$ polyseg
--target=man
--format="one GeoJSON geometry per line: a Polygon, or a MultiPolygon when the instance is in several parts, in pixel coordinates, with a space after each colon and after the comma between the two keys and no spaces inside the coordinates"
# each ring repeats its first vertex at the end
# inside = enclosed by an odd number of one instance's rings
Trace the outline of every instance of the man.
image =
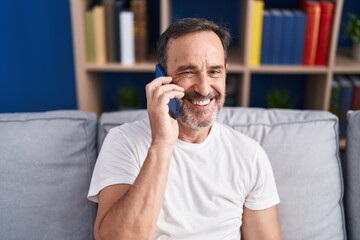
{"type": "Polygon", "coordinates": [[[224,103],[227,59],[227,49],[230,39],[229,33],[212,22],[202,19],[182,19],[172,24],[161,36],[158,45],[159,62],[164,68],[169,76],[156,78],[146,86],[148,119],[114,128],[109,133],[104,142],[95,167],[88,198],[98,202],[98,211],[94,229],[95,239],[220,239],[240,239],[242,234],[244,239],[281,239],[276,207],[279,201],[271,166],[262,148],[253,140],[227,126],[213,122],[224,103]],[[174,120],[169,114],[168,102],[173,98],[180,98],[179,120],[174,120]]]}

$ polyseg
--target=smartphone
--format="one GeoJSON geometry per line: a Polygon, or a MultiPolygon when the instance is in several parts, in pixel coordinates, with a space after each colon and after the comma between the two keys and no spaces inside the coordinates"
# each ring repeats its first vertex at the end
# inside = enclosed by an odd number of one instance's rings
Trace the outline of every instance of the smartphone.
{"type": "MultiPolygon", "coordinates": [[[[179,114],[179,99],[177,98],[172,98],[174,99],[170,99],[170,101],[168,105],[169,107],[169,113],[172,118],[177,119],[179,114]]],[[[156,78],[162,76],[166,76],[166,74],[164,70],[160,64],[156,64],[155,71],[156,78]]]]}

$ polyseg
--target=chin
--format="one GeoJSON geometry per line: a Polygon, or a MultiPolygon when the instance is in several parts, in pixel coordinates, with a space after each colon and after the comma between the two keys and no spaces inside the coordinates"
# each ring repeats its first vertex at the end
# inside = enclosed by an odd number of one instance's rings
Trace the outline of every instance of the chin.
{"type": "Polygon", "coordinates": [[[217,116],[221,109],[223,104],[219,104],[214,107],[214,108],[202,111],[195,111],[189,107],[183,104],[180,108],[179,116],[179,120],[185,125],[191,128],[196,129],[206,128],[211,127],[217,117],[217,116]]]}

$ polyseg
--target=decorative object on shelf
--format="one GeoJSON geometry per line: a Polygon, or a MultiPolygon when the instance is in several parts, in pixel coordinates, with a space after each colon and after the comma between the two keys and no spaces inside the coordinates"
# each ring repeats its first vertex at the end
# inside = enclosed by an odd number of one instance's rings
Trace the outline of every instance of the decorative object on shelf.
{"type": "Polygon", "coordinates": [[[348,13],[348,19],[345,30],[346,36],[348,36],[353,42],[353,52],[352,50],[353,58],[356,59],[358,61],[360,61],[360,19],[357,15],[352,13],[348,13]]]}
{"type": "Polygon", "coordinates": [[[294,108],[295,99],[294,97],[288,89],[277,89],[270,91],[267,95],[267,104],[269,108],[286,108],[291,109],[289,108],[294,108]]]}
{"type": "Polygon", "coordinates": [[[118,90],[117,94],[118,106],[119,110],[135,109],[140,108],[139,94],[137,89],[133,87],[123,87],[118,90]]]}

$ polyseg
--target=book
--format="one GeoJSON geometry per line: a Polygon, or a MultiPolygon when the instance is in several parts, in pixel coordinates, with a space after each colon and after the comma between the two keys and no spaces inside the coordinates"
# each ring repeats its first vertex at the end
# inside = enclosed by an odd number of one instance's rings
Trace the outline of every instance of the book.
{"type": "Polygon", "coordinates": [[[95,59],[96,63],[100,63],[101,64],[106,62],[107,60],[106,40],[105,21],[105,10],[104,6],[97,5],[93,7],[93,14],[94,28],[95,48],[95,59]]]}
{"type": "Polygon", "coordinates": [[[355,75],[350,75],[349,77],[351,81],[353,88],[351,109],[354,110],[360,110],[360,77],[355,75]]]}
{"type": "Polygon", "coordinates": [[[115,62],[116,60],[116,55],[115,57],[116,52],[115,47],[115,25],[114,4],[114,0],[103,0],[103,4],[105,9],[105,19],[106,35],[107,55],[107,61],[110,62],[115,62]]]}
{"type": "Polygon", "coordinates": [[[351,82],[347,76],[343,75],[337,75],[336,78],[338,79],[340,88],[339,110],[339,113],[338,118],[339,116],[340,136],[345,138],[346,130],[347,116],[347,112],[351,109],[353,88],[351,82]]]}
{"type": "Polygon", "coordinates": [[[339,82],[335,77],[332,82],[331,92],[330,101],[330,112],[331,112],[336,115],[339,116],[339,109],[340,93],[340,89],[339,82]]]}
{"type": "Polygon", "coordinates": [[[95,48],[94,29],[93,18],[93,14],[92,10],[87,10],[85,13],[85,28],[86,48],[86,58],[87,62],[95,62],[95,48]]]}
{"type": "Polygon", "coordinates": [[[138,62],[146,62],[147,58],[148,50],[148,45],[147,22],[147,4],[146,0],[131,0],[130,6],[134,14],[134,28],[135,50],[135,61],[138,62]]]}
{"type": "Polygon", "coordinates": [[[294,12],[295,24],[295,28],[294,26],[295,31],[293,55],[291,63],[296,65],[300,65],[302,64],[304,48],[305,34],[306,19],[306,15],[303,11],[295,10],[294,12]]]}
{"type": "Polygon", "coordinates": [[[257,66],[260,65],[261,50],[262,28],[263,20],[263,16],[264,2],[260,0],[254,0],[256,1],[252,1],[252,6],[251,23],[250,46],[249,61],[249,65],[253,66],[257,66]]]}
{"type": "Polygon", "coordinates": [[[271,23],[272,17],[271,19],[270,11],[266,10],[264,10],[263,13],[263,21],[262,34],[261,53],[261,64],[270,64],[270,53],[271,49],[270,45],[271,33],[271,23]]]}
{"type": "Polygon", "coordinates": [[[271,63],[274,64],[281,64],[281,53],[283,49],[281,45],[282,43],[282,35],[283,31],[282,30],[283,26],[282,22],[283,16],[281,11],[277,9],[271,9],[271,16],[272,20],[271,21],[272,25],[271,27],[272,31],[271,38],[270,43],[271,41],[271,63]]]}
{"type": "Polygon", "coordinates": [[[307,1],[306,4],[306,11],[307,17],[306,21],[305,40],[304,44],[303,63],[305,65],[314,65],[316,60],[316,54],[318,41],[318,37],[320,22],[320,16],[321,12],[320,3],[315,1],[307,1]]]}
{"type": "Polygon", "coordinates": [[[332,25],[334,8],[334,2],[332,1],[321,1],[320,4],[321,9],[320,22],[318,38],[318,42],[316,54],[316,59],[315,64],[318,65],[326,65],[328,61],[329,49],[332,25]]]}
{"type": "Polygon", "coordinates": [[[293,12],[289,10],[282,10],[282,23],[283,25],[281,30],[282,30],[281,46],[280,55],[280,63],[283,64],[287,64],[287,65],[291,64],[293,54],[295,38],[295,17],[293,12]]]}
{"type": "Polygon", "coordinates": [[[124,10],[119,13],[120,29],[120,41],[121,45],[120,48],[121,60],[121,64],[128,65],[134,64],[135,62],[135,56],[134,35],[134,14],[132,11],[124,10]]]}

